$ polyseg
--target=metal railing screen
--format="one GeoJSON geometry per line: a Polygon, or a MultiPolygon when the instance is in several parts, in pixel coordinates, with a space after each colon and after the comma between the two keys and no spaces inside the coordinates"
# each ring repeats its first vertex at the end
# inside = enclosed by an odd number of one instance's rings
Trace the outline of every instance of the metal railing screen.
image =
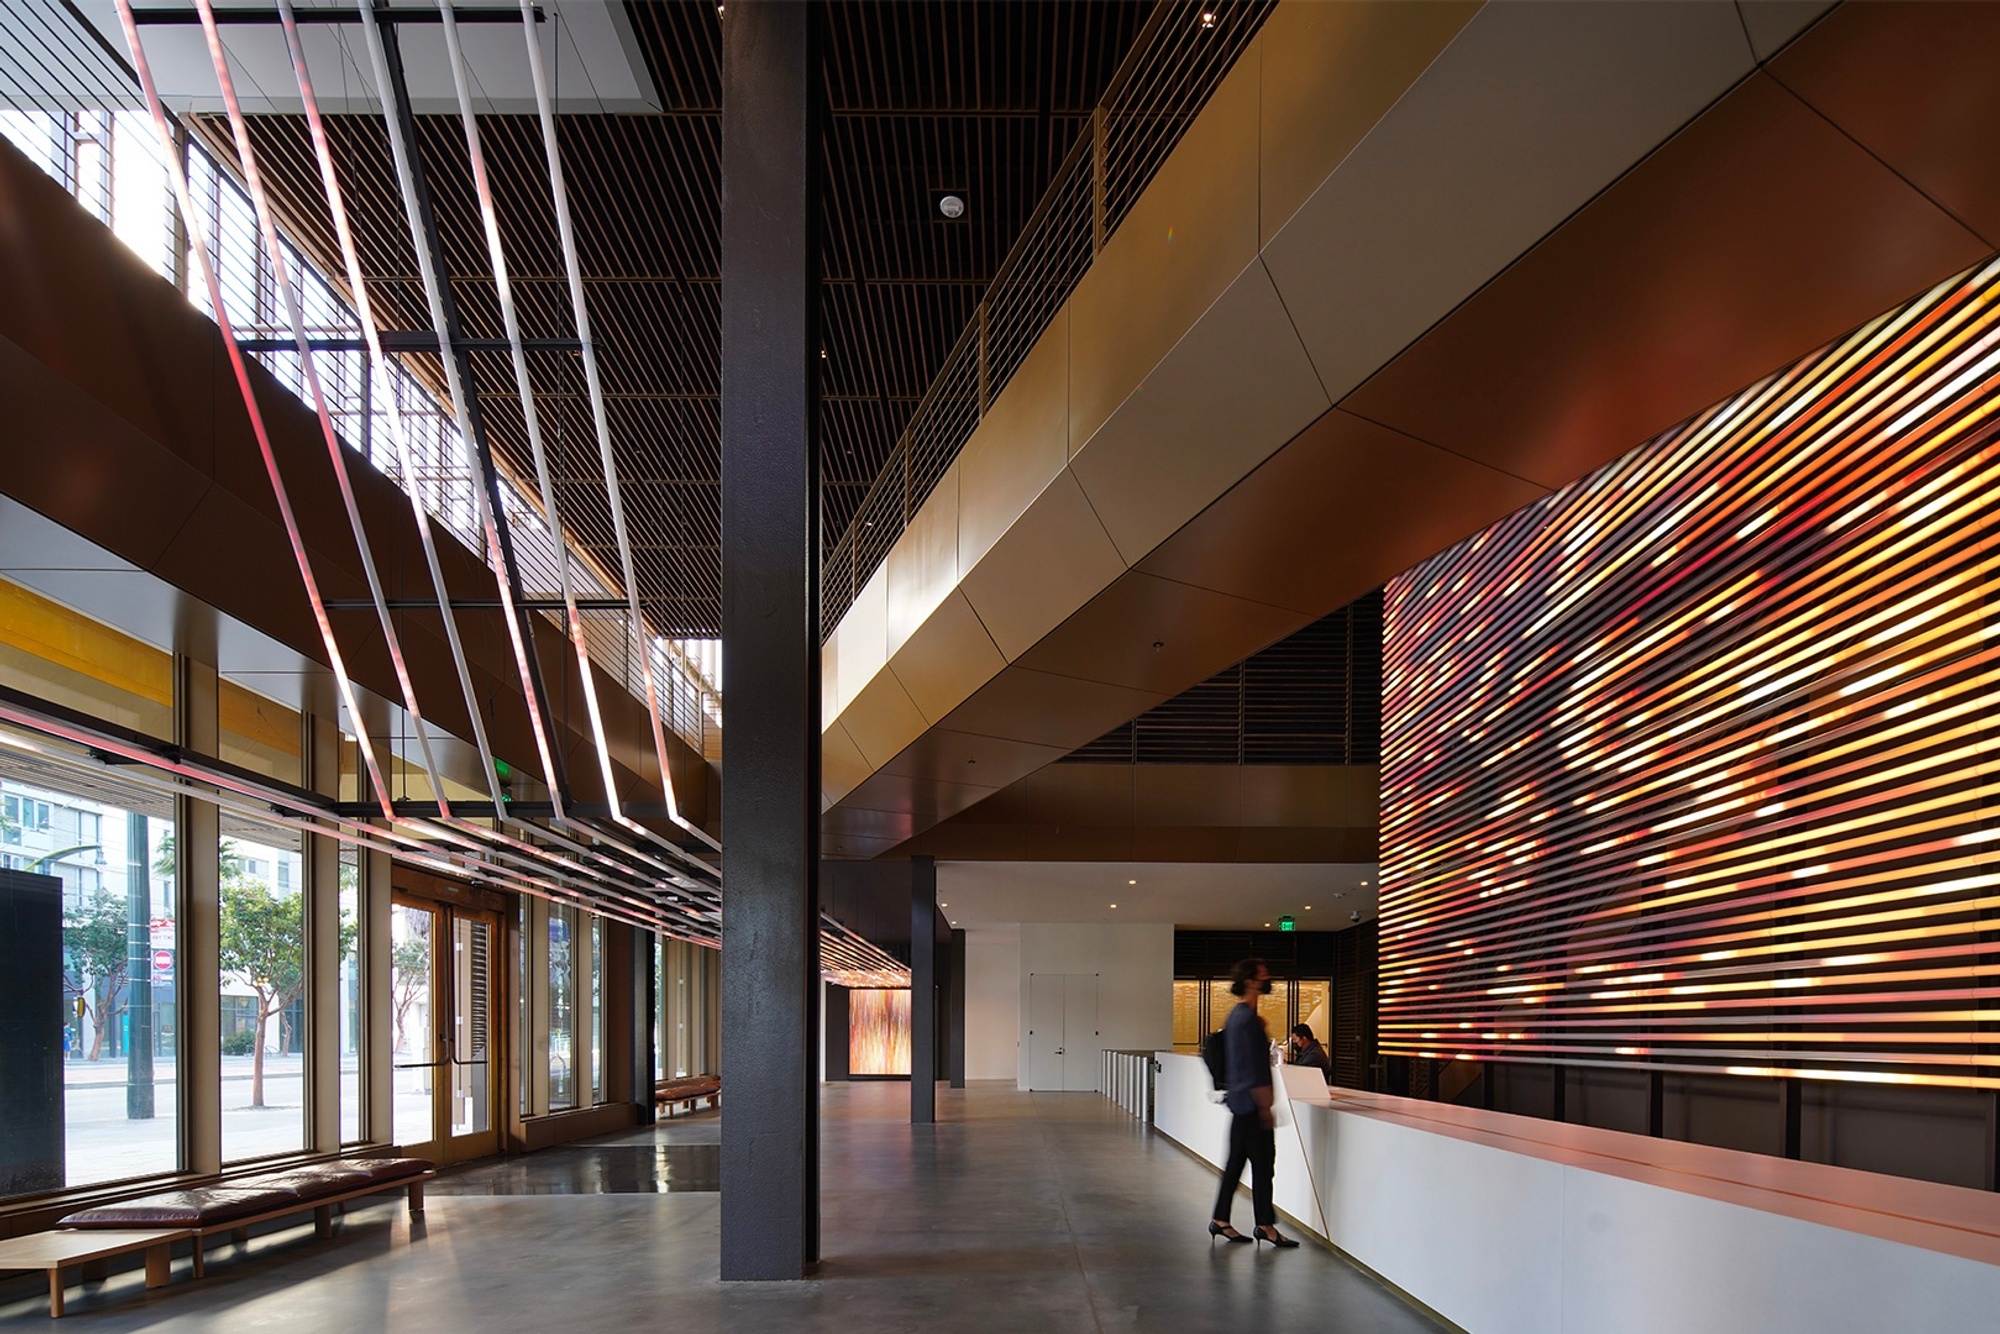
{"type": "Polygon", "coordinates": [[[826,552],[822,575],[822,637],[828,637],[974,431],[987,407],[1004,388],[1213,92],[1254,38],[1275,0],[1160,0],[1083,132],[1070,149],[1034,212],[847,526],[826,552]]]}

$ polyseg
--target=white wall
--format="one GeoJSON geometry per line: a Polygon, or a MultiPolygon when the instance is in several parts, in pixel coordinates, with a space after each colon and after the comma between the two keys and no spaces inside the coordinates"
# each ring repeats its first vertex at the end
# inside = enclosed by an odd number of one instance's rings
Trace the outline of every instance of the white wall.
{"type": "Polygon", "coordinates": [[[1027,1089],[1026,1047],[1019,1040],[1028,1028],[1029,975],[1039,973],[1098,974],[1097,1028],[1102,1049],[1164,1050],[1172,1046],[1173,925],[1169,923],[1139,923],[1115,926],[1080,923],[1023,923],[1020,928],[1019,961],[1015,984],[1015,1028],[1017,1059],[1013,1071],[1020,1088],[1027,1089]]]}
{"type": "Polygon", "coordinates": [[[966,944],[966,1079],[1013,1079],[1017,1077],[1021,995],[1021,940],[1018,928],[1012,926],[969,929],[966,944]]]}
{"type": "MultiPolygon", "coordinates": [[[[1275,1203],[1300,1223],[1460,1327],[1478,1334],[1867,1334],[1888,1330],[1990,1329],[2000,1304],[2000,1202],[1984,1192],[1502,1114],[1326,1088],[1313,1069],[1279,1067],[1275,1203]]],[[[1210,1079],[1199,1058],[1161,1051],[1154,1127],[1213,1165],[1224,1147],[1228,1115],[1209,1099],[1210,1079]]]]}

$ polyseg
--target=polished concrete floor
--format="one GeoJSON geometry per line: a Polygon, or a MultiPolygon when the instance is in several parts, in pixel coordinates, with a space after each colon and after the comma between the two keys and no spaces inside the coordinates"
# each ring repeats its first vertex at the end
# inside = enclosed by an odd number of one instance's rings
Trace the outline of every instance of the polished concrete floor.
{"type": "MultiPolygon", "coordinates": [[[[88,1290],[71,1285],[68,1325],[104,1331],[528,1331],[594,1329],[905,1331],[1287,1330],[1422,1331],[1442,1328],[1336,1255],[1310,1244],[1289,1252],[1209,1242],[1204,1230],[1214,1173],[1094,1094],[1023,1094],[1001,1083],[939,1093],[939,1125],[910,1127],[905,1084],[859,1083],[826,1086],[823,1137],[824,1258],[814,1278],[798,1283],[721,1284],[718,1279],[717,1113],[694,1113],[646,1130],[455,1171],[433,1184],[425,1221],[412,1228],[398,1200],[353,1211],[325,1243],[306,1226],[253,1240],[246,1253],[216,1245],[205,1280],[191,1284],[182,1259],[170,1287],[148,1293],[130,1271],[88,1290]]],[[[46,1323],[43,1286],[36,1280],[0,1287],[0,1331],[46,1323]]],[[[1248,1198],[1238,1201],[1237,1222],[1248,1226],[1248,1198]]]]}

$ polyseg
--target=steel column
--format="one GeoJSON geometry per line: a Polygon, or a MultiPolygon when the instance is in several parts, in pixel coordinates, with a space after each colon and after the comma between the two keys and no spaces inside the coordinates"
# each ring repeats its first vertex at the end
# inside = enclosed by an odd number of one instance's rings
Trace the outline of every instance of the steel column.
{"type": "Polygon", "coordinates": [[[654,932],[621,924],[612,928],[629,933],[629,951],[631,956],[630,997],[633,1030],[629,1053],[627,1081],[631,1099],[637,1110],[637,1124],[648,1125],[654,1121],[656,1105],[652,1097],[657,1062],[656,1044],[660,1038],[657,1027],[658,1001],[656,989],[656,941],[660,939],[654,932]]]}
{"type": "Polygon", "coordinates": [[[937,1066],[937,1034],[935,921],[937,908],[935,859],[928,855],[916,855],[910,859],[911,984],[910,993],[910,1113],[912,1124],[929,1124],[935,1121],[937,1066]]]}
{"type": "Polygon", "coordinates": [[[847,1082],[850,1077],[850,1031],[851,1019],[850,992],[847,987],[830,982],[824,984],[824,1028],[823,1079],[827,1082],[847,1082]]]}
{"type": "Polygon", "coordinates": [[[129,1028],[126,1047],[127,1079],[126,1114],[128,1120],[152,1119],[155,1115],[154,1032],[152,993],[152,947],[150,929],[152,911],[149,821],[145,815],[129,811],[127,821],[127,1011],[129,1028]]]}
{"type": "Polygon", "coordinates": [[[1803,1081],[1792,1076],[1778,1079],[1779,1108],[1783,1157],[1796,1160],[1802,1158],[1803,1122],[1803,1081]]]}
{"type": "Polygon", "coordinates": [[[818,1034],[819,682],[817,502],[819,66],[816,7],[800,0],[743,0],[729,7],[722,25],[722,576],[724,696],[729,702],[729,782],[724,790],[726,910],[722,922],[722,1077],[731,1105],[722,1127],[721,1275],[724,1280],[800,1279],[817,1258],[819,1217],[818,1082],[813,1050],[818,1034]]]}
{"type": "MultiPolygon", "coordinates": [[[[215,1174],[221,1167],[220,1094],[220,820],[216,804],[187,795],[176,796],[176,1039],[182,1172],[215,1174]]],[[[199,753],[214,753],[219,732],[218,677],[214,668],[189,656],[176,655],[176,743],[199,753]]]]}
{"type": "Polygon", "coordinates": [[[967,939],[965,930],[953,929],[950,936],[948,993],[949,999],[947,1042],[947,1073],[950,1088],[963,1089],[966,1084],[966,993],[967,939]]]}

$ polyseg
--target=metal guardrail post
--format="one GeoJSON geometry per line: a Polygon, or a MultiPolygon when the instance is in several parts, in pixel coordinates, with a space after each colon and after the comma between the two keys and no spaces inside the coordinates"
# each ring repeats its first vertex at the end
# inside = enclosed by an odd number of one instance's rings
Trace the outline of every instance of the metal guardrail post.
{"type": "Polygon", "coordinates": [[[977,307],[977,388],[979,416],[982,420],[988,409],[990,402],[989,317],[989,301],[983,298],[977,307]]]}
{"type": "Polygon", "coordinates": [[[1093,260],[1103,250],[1107,234],[1108,111],[1105,103],[1101,102],[1093,110],[1092,133],[1092,252],[1093,260]]]}

